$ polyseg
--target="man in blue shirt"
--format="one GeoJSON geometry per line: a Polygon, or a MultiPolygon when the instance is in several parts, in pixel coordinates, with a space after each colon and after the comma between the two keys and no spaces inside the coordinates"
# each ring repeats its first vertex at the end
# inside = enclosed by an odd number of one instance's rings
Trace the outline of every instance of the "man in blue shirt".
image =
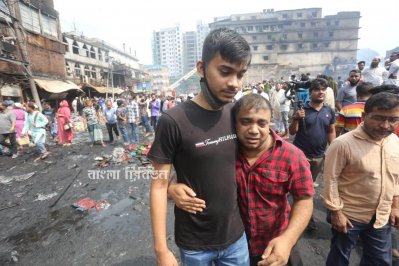
{"type": "Polygon", "coordinates": [[[107,100],[106,103],[106,105],[103,111],[106,121],[106,125],[109,136],[109,140],[112,145],[114,143],[114,139],[112,131],[113,130],[118,139],[119,137],[119,133],[117,125],[116,109],[112,106],[112,102],[111,100],[107,100]]]}
{"type": "MultiPolygon", "coordinates": [[[[293,144],[303,151],[309,162],[313,180],[315,182],[318,175],[321,171],[327,146],[336,136],[335,127],[335,112],[328,106],[324,104],[328,83],[325,79],[317,78],[311,82],[309,90],[310,102],[296,112],[293,116],[293,120],[289,128],[290,135],[296,135],[293,144]]],[[[308,228],[309,229],[316,229],[313,217],[308,228]]]]}

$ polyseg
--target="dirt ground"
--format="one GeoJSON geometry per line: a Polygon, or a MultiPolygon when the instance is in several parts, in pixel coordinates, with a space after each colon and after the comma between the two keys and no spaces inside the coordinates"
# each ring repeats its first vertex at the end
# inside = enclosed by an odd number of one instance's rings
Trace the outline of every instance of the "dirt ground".
{"type": "MultiPolygon", "coordinates": [[[[137,157],[129,160],[128,164],[111,165],[105,168],[98,167],[95,157],[111,155],[115,147],[121,146],[121,143],[115,145],[89,147],[87,133],[78,133],[74,145],[66,148],[54,145],[49,146],[50,155],[47,159],[34,163],[34,153],[25,153],[16,159],[0,156],[0,265],[155,265],[152,243],[151,226],[149,214],[149,179],[143,178],[132,180],[126,179],[123,173],[127,167],[145,167],[137,157]],[[105,204],[97,210],[81,211],[74,208],[72,204],[86,197],[99,201],[106,200],[110,205],[105,204]],[[94,180],[89,177],[92,170],[120,170],[119,180],[107,179],[94,180]]],[[[330,228],[325,219],[325,211],[319,196],[322,186],[317,187],[314,214],[318,229],[313,232],[306,232],[298,243],[305,266],[324,265],[329,248],[330,228]]],[[[168,214],[168,242],[173,251],[178,255],[178,250],[174,243],[173,230],[173,206],[170,202],[168,214]]],[[[358,265],[361,249],[359,245],[352,253],[350,265],[358,265]]],[[[151,138],[144,141],[151,144],[151,138]]]]}

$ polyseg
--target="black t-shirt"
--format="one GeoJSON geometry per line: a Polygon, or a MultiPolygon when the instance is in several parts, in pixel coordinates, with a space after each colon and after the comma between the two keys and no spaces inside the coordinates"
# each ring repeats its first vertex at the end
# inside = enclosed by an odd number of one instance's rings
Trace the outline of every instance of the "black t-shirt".
{"type": "Polygon", "coordinates": [[[241,237],[244,230],[237,203],[237,186],[235,176],[235,165],[237,144],[232,122],[231,111],[232,105],[228,105],[219,111],[210,111],[202,108],[192,101],[187,101],[165,112],[160,118],[156,131],[154,143],[148,155],[149,159],[157,163],[173,164],[177,173],[177,182],[186,184],[194,190],[198,197],[205,200],[207,207],[202,213],[191,214],[175,207],[175,236],[176,244],[181,248],[189,250],[224,249],[241,237]]]}

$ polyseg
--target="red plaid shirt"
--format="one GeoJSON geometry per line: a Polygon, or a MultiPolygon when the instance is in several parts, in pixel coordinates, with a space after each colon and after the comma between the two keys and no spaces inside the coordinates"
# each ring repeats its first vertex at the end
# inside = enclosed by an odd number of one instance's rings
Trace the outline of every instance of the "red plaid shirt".
{"type": "Polygon", "coordinates": [[[251,167],[243,155],[239,154],[236,164],[236,173],[239,201],[239,205],[247,236],[249,240],[249,247],[251,256],[259,256],[263,253],[270,240],[278,236],[285,230],[288,225],[291,208],[287,198],[289,192],[294,197],[314,196],[314,192],[313,183],[309,165],[303,152],[291,144],[281,139],[277,134],[270,130],[275,141],[273,147],[266,151],[251,167]]]}

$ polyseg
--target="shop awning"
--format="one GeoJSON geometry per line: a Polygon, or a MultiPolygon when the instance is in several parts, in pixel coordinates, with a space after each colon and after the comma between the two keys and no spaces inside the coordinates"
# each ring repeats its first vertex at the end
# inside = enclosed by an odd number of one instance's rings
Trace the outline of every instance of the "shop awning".
{"type": "Polygon", "coordinates": [[[115,94],[122,94],[124,91],[122,89],[109,87],[97,87],[86,83],[85,86],[88,87],[95,89],[98,92],[102,94],[106,94],[106,93],[110,94],[114,93],[115,94]]]}
{"type": "Polygon", "coordinates": [[[60,93],[65,92],[71,90],[75,90],[82,91],[77,85],[72,82],[68,81],[54,80],[50,80],[34,79],[35,82],[42,88],[48,92],[53,93],[60,93]]]}
{"type": "Polygon", "coordinates": [[[4,84],[1,88],[0,90],[0,94],[3,96],[20,97],[22,96],[22,92],[20,87],[17,85],[4,84]]]}

